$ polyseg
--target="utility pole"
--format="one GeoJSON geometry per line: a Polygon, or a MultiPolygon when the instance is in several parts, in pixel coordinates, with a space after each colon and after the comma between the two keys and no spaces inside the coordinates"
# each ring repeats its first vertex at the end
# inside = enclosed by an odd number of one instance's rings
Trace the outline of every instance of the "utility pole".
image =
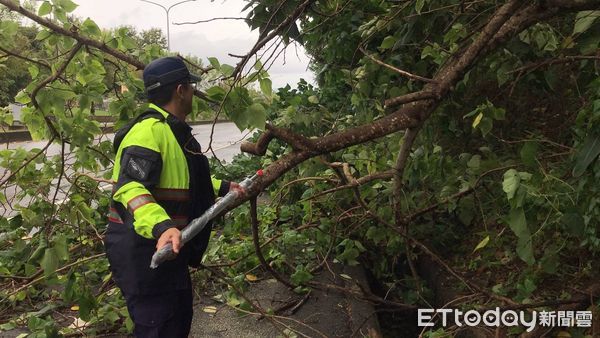
{"type": "Polygon", "coordinates": [[[195,1],[197,0],[186,0],[178,2],[168,7],[166,7],[162,5],[152,1],[146,0],[139,0],[141,1],[155,5],[160,7],[164,10],[166,14],[167,26],[167,48],[169,52],[170,50],[170,24],[169,13],[172,8],[176,6],[187,2],[195,1]]]}

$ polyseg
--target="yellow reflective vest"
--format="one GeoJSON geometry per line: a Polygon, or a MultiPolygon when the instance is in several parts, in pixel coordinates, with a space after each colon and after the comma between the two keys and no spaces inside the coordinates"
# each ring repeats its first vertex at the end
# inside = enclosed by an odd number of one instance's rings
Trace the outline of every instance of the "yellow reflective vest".
{"type": "MultiPolygon", "coordinates": [[[[114,206],[110,209],[109,222],[123,223],[125,217],[121,216],[118,209],[125,210],[132,216],[135,232],[146,238],[155,238],[170,227],[174,226],[181,229],[187,225],[189,212],[181,209],[181,204],[190,201],[190,172],[184,152],[175,134],[177,130],[173,131],[166,119],[175,117],[156,105],[150,104],[149,108],[163,115],[164,119],[152,117],[144,119],[134,124],[121,141],[117,149],[112,179],[117,183],[113,192],[113,201],[120,204],[121,209],[114,206]]],[[[222,181],[211,177],[214,194],[218,196],[222,186],[222,181]]]]}

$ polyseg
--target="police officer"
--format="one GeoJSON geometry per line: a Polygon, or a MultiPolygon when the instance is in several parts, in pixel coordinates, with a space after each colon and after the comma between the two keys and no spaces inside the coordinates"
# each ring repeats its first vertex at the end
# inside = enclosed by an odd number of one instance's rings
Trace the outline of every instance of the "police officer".
{"type": "Polygon", "coordinates": [[[113,277],[126,301],[130,316],[135,324],[134,334],[138,337],[188,337],[193,313],[192,304],[193,296],[188,266],[197,266],[207,246],[211,230],[210,223],[190,242],[181,248],[181,231],[191,220],[198,217],[214,203],[214,195],[225,195],[231,189],[243,190],[236,184],[211,178],[207,159],[201,152],[200,146],[191,133],[191,128],[184,120],[192,110],[192,101],[196,82],[201,79],[191,74],[183,61],[176,57],[163,57],[148,64],[143,73],[143,80],[150,103],[148,111],[140,115],[117,133],[114,141],[116,154],[113,176],[114,184],[105,246],[113,277]],[[152,253],[171,242],[177,258],[163,263],[156,269],[149,269],[152,253]]]}

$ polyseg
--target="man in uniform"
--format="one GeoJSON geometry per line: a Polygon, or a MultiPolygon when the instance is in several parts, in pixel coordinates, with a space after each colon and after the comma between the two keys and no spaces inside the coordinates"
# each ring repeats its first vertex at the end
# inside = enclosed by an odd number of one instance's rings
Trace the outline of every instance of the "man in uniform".
{"type": "Polygon", "coordinates": [[[200,146],[191,133],[191,128],[184,120],[191,111],[195,85],[199,78],[191,73],[179,57],[163,57],[148,64],[143,73],[144,84],[150,102],[149,110],[139,116],[118,132],[115,137],[116,156],[113,174],[114,185],[105,244],[106,250],[114,280],[122,292],[135,327],[134,332],[137,337],[188,337],[192,318],[192,288],[188,266],[198,266],[209,241],[211,229],[210,223],[193,239],[182,248],[180,231],[192,220],[198,217],[214,203],[215,194],[222,196],[232,189],[243,190],[238,184],[211,179],[207,158],[201,154],[200,146]],[[156,269],[149,269],[152,253],[171,242],[177,258],[163,263],[156,269]]]}

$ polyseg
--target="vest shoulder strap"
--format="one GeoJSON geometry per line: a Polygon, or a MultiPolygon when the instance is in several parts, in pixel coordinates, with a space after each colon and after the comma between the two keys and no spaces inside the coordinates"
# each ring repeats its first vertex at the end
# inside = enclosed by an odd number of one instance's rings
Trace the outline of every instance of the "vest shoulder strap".
{"type": "Polygon", "coordinates": [[[146,111],[131,119],[127,124],[116,131],[113,143],[113,148],[115,155],[118,150],[121,143],[127,134],[135,124],[149,118],[155,118],[163,122],[167,119],[159,112],[153,109],[148,109],[146,111]]]}

